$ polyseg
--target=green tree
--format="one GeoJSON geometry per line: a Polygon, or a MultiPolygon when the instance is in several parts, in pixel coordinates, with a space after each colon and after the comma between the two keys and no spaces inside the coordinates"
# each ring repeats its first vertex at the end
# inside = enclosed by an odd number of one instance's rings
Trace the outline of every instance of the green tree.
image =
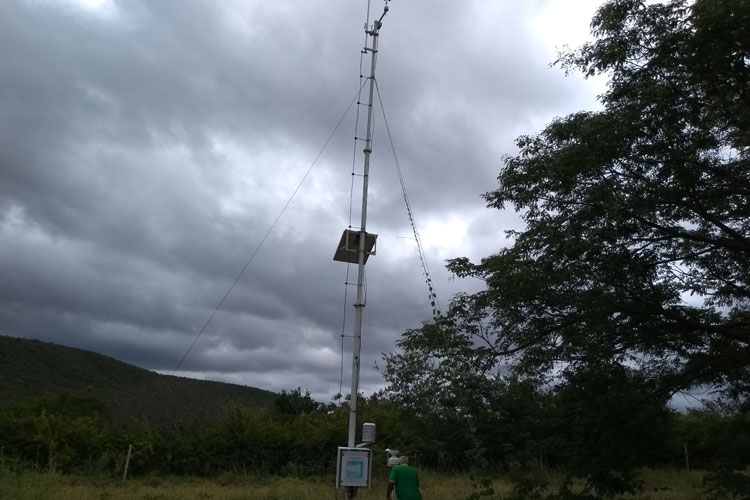
{"type": "Polygon", "coordinates": [[[481,293],[456,297],[451,312],[457,329],[482,328],[492,340],[492,351],[499,357],[513,356],[518,368],[533,372],[548,371],[559,361],[576,364],[612,359],[641,369],[659,381],[662,395],[705,383],[739,397],[750,392],[750,31],[750,3],[736,0],[681,0],[647,5],[644,0],[612,0],[602,6],[591,23],[598,40],[560,58],[567,69],[579,69],[588,75],[604,73],[611,78],[599,112],[580,112],[554,121],[537,135],[518,138],[519,155],[505,158],[497,189],[484,195],[491,208],[511,206],[521,213],[527,228],[509,232],[513,245],[475,264],[461,257],[448,265],[458,275],[482,278],[488,286],[481,293]]]}
{"type": "Polygon", "coordinates": [[[672,415],[663,401],[655,401],[648,396],[653,390],[652,383],[640,374],[618,364],[610,365],[590,365],[580,370],[565,370],[561,377],[563,382],[555,392],[554,428],[551,434],[555,447],[556,460],[568,475],[570,484],[576,476],[584,479],[583,491],[606,496],[614,496],[623,492],[635,493],[640,484],[637,479],[638,467],[663,464],[668,458],[668,447],[671,443],[672,415]]]}
{"type": "Polygon", "coordinates": [[[420,418],[425,426],[418,442],[412,442],[410,447],[419,449],[422,456],[434,465],[465,464],[465,451],[474,447],[472,435],[476,432],[477,420],[488,421],[490,409],[487,395],[493,392],[492,385],[498,381],[490,376],[496,362],[481,349],[472,345],[472,337],[465,332],[439,325],[429,324],[420,329],[405,332],[399,342],[400,352],[385,356],[384,376],[388,384],[386,394],[408,414],[420,418]]]}
{"type": "MultiPolygon", "coordinates": [[[[418,412],[432,389],[435,401],[448,404],[454,395],[468,409],[491,393],[488,382],[507,369],[519,375],[553,382],[562,369],[567,373],[557,393],[568,409],[580,405],[582,416],[594,409],[596,399],[582,399],[602,381],[621,381],[612,388],[614,398],[595,413],[612,427],[591,439],[630,428],[622,413],[648,399],[648,412],[632,414],[640,419],[647,414],[662,422],[664,402],[677,391],[705,385],[741,402],[750,396],[750,29],[750,2],[738,0],[674,0],[657,4],[643,0],[609,0],[597,12],[590,27],[597,40],[562,56],[558,62],[567,70],[610,77],[599,111],[581,112],[557,119],[539,133],[518,138],[519,154],[504,158],[497,188],[484,196],[490,209],[514,208],[526,222],[524,230],[507,232],[514,244],[474,264],[465,258],[452,259],[447,267],[458,276],[478,278],[487,284],[483,291],[455,296],[444,321],[404,333],[397,353],[387,356],[384,372],[393,396],[418,412]],[[618,391],[627,396],[627,408],[617,404],[618,391]]],[[[577,456],[565,458],[572,470],[591,479],[591,488],[605,495],[628,490],[633,484],[628,473],[637,462],[649,461],[641,453],[648,437],[638,433],[628,452],[580,463],[577,456]]]]}
{"type": "Polygon", "coordinates": [[[400,351],[385,356],[384,376],[388,384],[385,394],[410,416],[418,417],[422,426],[413,445],[431,465],[451,468],[474,467],[466,457],[480,457],[488,465],[510,467],[546,462],[550,447],[549,436],[552,398],[541,387],[543,380],[525,377],[507,376],[507,369],[500,363],[485,332],[478,328],[457,329],[445,324],[427,324],[421,328],[405,332],[398,343],[400,351]]]}
{"type": "Polygon", "coordinates": [[[684,462],[683,445],[689,450],[689,463],[692,468],[703,469],[711,468],[716,464],[721,464],[734,468],[741,468],[750,463],[750,415],[746,414],[728,413],[709,408],[700,410],[692,410],[685,414],[675,416],[675,438],[676,442],[674,446],[676,463],[684,462]]]}
{"type": "Polygon", "coordinates": [[[299,387],[288,392],[284,390],[277,396],[274,402],[274,406],[276,410],[283,414],[296,415],[313,413],[321,409],[321,404],[312,399],[310,391],[307,389],[303,395],[301,388],[299,387]]]}

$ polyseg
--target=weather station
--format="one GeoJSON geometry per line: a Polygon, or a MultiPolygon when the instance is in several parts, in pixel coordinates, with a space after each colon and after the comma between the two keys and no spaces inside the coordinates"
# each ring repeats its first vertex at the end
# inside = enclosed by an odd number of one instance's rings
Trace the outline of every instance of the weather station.
{"type": "Polygon", "coordinates": [[[373,110],[378,39],[383,20],[389,9],[388,4],[389,0],[385,0],[385,5],[381,16],[371,26],[368,19],[365,24],[365,46],[362,53],[370,55],[370,69],[368,95],[366,131],[362,177],[361,223],[357,231],[351,228],[344,230],[334,255],[334,260],[358,265],[353,338],[349,421],[347,446],[337,448],[336,487],[346,487],[346,499],[350,500],[356,498],[358,488],[369,488],[371,484],[372,466],[372,450],[364,447],[376,441],[375,424],[367,423],[363,425],[361,444],[356,444],[356,436],[362,326],[362,315],[365,304],[364,295],[365,265],[370,255],[375,255],[377,235],[366,232],[367,216],[367,204],[370,158],[372,150],[373,110]]]}
{"type": "Polygon", "coordinates": [[[336,486],[355,490],[360,487],[369,488],[371,483],[372,467],[372,450],[364,447],[375,442],[376,438],[376,427],[374,423],[364,423],[362,431],[362,443],[354,447],[338,447],[336,474],[336,486]]]}

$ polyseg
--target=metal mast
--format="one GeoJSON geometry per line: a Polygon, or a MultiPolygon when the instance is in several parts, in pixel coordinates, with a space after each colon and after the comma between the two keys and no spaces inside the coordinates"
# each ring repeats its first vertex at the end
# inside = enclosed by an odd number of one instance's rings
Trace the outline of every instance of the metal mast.
{"type": "Polygon", "coordinates": [[[364,295],[365,260],[366,252],[366,234],[368,187],[373,121],[375,75],[379,30],[382,26],[382,20],[388,11],[387,3],[382,15],[368,30],[366,26],[366,33],[371,39],[371,47],[364,47],[365,52],[370,52],[371,58],[371,69],[369,78],[369,94],[364,158],[362,198],[361,221],[359,234],[357,291],[354,305],[355,309],[350,402],[350,409],[348,433],[348,447],[356,446],[355,438],[357,422],[358,398],[358,388],[360,369],[361,336],[362,328],[362,313],[365,306],[364,295]]]}
{"type": "MultiPolygon", "coordinates": [[[[366,232],[370,157],[372,152],[373,112],[374,107],[375,75],[379,31],[382,26],[382,21],[388,11],[387,0],[383,13],[371,26],[365,25],[366,38],[363,53],[370,53],[371,65],[369,80],[369,94],[364,156],[361,217],[360,228],[355,231],[350,228],[344,231],[334,256],[334,260],[358,264],[357,292],[354,304],[355,310],[352,357],[349,423],[348,428],[348,447],[338,450],[356,450],[356,431],[357,423],[362,325],[362,316],[365,305],[364,283],[365,279],[365,264],[369,256],[375,254],[375,244],[377,235],[366,232]],[[371,40],[369,48],[367,40],[371,40]]],[[[339,484],[346,486],[346,499],[356,498],[357,487],[364,484],[355,482],[347,484],[343,482],[339,484]]],[[[339,483],[341,470],[337,463],[337,485],[339,483]]],[[[368,475],[366,484],[370,484],[368,475]]],[[[339,459],[343,458],[340,452],[339,459]]],[[[355,461],[350,463],[361,464],[355,461]]]]}

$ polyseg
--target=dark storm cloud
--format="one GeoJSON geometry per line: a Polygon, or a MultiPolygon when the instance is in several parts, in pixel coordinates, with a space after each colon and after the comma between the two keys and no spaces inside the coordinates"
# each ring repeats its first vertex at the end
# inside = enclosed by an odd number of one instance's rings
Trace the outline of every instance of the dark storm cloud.
{"type": "MultiPolygon", "coordinates": [[[[106,1],[94,8],[76,0],[14,0],[0,3],[0,276],[0,333],[87,348],[151,369],[171,373],[281,211],[360,86],[359,66],[366,1],[310,2],[106,1]]],[[[423,2],[394,2],[383,26],[378,63],[379,88],[418,225],[457,219],[467,221],[464,239],[427,256],[444,307],[452,293],[478,284],[449,282],[442,259],[462,255],[480,258],[507,243],[501,231],[519,223],[515,216],[485,210],[479,194],[493,188],[501,155],[513,152],[512,138],[579,106],[591,95],[547,66],[550,54],[532,34],[531,19],[546,3],[423,2]]],[[[364,107],[360,106],[360,129],[355,133],[353,107],[289,207],[182,366],[180,373],[271,388],[309,387],[322,400],[338,391],[341,374],[341,336],[352,333],[354,286],[345,294],[346,266],[331,259],[342,229],[359,225],[360,183],[350,193],[352,165],[361,170],[361,144],[353,145],[353,135],[364,136],[364,107]]],[[[383,383],[373,366],[404,329],[417,327],[432,314],[419,260],[415,251],[381,111],[377,105],[368,230],[380,234],[378,253],[368,263],[361,388],[367,393],[383,383]]],[[[348,390],[349,342],[345,336],[344,388],[348,390]]],[[[372,2],[372,15],[380,15],[383,2],[372,2]]],[[[351,267],[348,282],[356,282],[356,269],[351,267]]]]}

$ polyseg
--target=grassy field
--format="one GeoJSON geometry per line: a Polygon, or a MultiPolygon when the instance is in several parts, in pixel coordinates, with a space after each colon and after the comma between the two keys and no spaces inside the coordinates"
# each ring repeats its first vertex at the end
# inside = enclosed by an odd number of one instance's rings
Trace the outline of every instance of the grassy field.
{"type": "MultiPolygon", "coordinates": [[[[320,499],[343,500],[343,491],[333,488],[331,479],[259,478],[227,474],[213,480],[177,478],[145,478],[129,480],[125,483],[111,479],[65,476],[56,474],[6,473],[0,474],[0,499],[5,500],[248,500],[299,500],[320,499]]],[[[702,471],[689,472],[661,470],[643,472],[645,487],[640,495],[625,497],[631,500],[701,500],[702,471]]],[[[422,471],[421,476],[422,490],[425,500],[464,500],[473,490],[470,479],[465,476],[448,476],[422,471]]],[[[385,492],[385,478],[373,478],[375,486],[367,490],[360,490],[358,497],[363,500],[383,499],[385,492]]],[[[510,483],[499,477],[493,486],[498,494],[510,491],[510,483]]]]}

